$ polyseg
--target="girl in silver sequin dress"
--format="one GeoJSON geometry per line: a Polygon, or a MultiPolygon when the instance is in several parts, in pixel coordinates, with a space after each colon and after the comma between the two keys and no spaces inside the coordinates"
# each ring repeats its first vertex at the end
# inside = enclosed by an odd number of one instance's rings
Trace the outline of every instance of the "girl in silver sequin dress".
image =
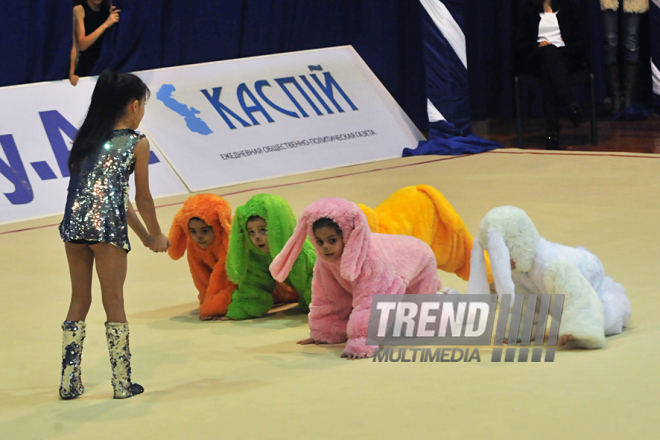
{"type": "Polygon", "coordinates": [[[130,248],[127,230],[129,225],[145,245],[155,252],[165,252],[169,246],[168,238],[162,233],[157,218],[148,180],[149,144],[146,138],[136,130],[142,120],[149,89],[136,75],[107,71],[101,74],[95,87],[87,115],[74,141],[68,163],[71,175],[64,217],[59,229],[66,250],[72,286],[72,295],[69,310],[63,325],[62,377],[59,395],[64,399],[72,399],[83,393],[80,368],[85,330],[85,319],[91,304],[91,287],[94,263],[101,285],[103,305],[107,315],[106,334],[112,368],[112,382],[115,398],[127,398],[143,392],[143,387],[131,381],[129,331],[124,308],[123,289],[127,266],[127,254],[130,248]],[[128,178],[135,171],[136,202],[146,227],[142,223],[128,200],[128,178]]]}

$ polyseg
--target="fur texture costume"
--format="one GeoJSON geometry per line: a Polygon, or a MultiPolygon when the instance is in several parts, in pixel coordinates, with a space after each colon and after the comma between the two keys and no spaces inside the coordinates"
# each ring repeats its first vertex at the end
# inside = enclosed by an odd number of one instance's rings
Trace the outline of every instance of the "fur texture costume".
{"type": "MultiPolygon", "coordinates": [[[[226,316],[233,319],[242,319],[264,316],[273,305],[275,297],[284,290],[283,286],[276,290],[276,282],[269,272],[269,266],[291,236],[296,225],[296,218],[289,204],[280,196],[268,194],[257,194],[246,203],[236,209],[229,241],[229,247],[227,263],[227,273],[229,278],[239,286],[234,293],[226,316]],[[265,220],[269,247],[269,253],[263,253],[252,242],[246,229],[247,220],[252,216],[258,216],[265,220]]],[[[314,264],[316,257],[313,246],[309,240],[304,241],[301,252],[284,282],[292,287],[299,295],[299,305],[307,312],[311,300],[312,280],[314,264]]]]}
{"type": "MultiPolygon", "coordinates": [[[[473,244],[473,238],[461,218],[442,194],[436,189],[428,185],[418,185],[405,187],[395,192],[387,199],[374,209],[361,204],[357,204],[365,214],[372,232],[381,233],[413,236],[422,240],[430,246],[435,256],[438,269],[452,273],[467,281],[470,273],[470,257],[473,244]]],[[[488,256],[486,256],[486,264],[490,283],[492,278],[488,256]]]]}
{"type": "Polygon", "coordinates": [[[498,294],[565,294],[564,307],[558,336],[570,335],[576,339],[566,347],[604,348],[605,336],[620,333],[629,323],[631,308],[623,286],[604,274],[604,268],[598,257],[582,247],[574,248],[550,242],[540,236],[535,226],[525,212],[518,207],[503,206],[492,209],[481,221],[479,235],[475,240],[472,253],[472,269],[467,293],[489,293],[489,287],[486,281],[482,248],[488,248],[498,294]]]}
{"type": "MultiPolygon", "coordinates": [[[[646,13],[649,9],[649,0],[622,0],[624,12],[629,13],[646,13]]],[[[600,0],[601,8],[603,10],[618,10],[620,2],[619,0],[600,0]]]]}
{"type": "Polygon", "coordinates": [[[171,243],[168,253],[172,259],[179,260],[187,250],[187,257],[193,281],[199,293],[198,297],[200,304],[199,313],[201,317],[225,315],[236,287],[227,277],[225,267],[229,234],[231,229],[231,209],[229,205],[222,197],[212,194],[199,194],[188,198],[182,207],[175,216],[169,234],[169,239],[171,243]],[[215,240],[207,249],[203,249],[191,238],[188,226],[189,220],[196,217],[200,219],[213,228],[215,240]]]}
{"type": "Polygon", "coordinates": [[[344,249],[340,259],[334,262],[327,262],[316,246],[317,255],[312,286],[312,303],[310,307],[309,322],[312,340],[330,343],[339,343],[348,340],[342,356],[372,357],[375,347],[365,345],[373,294],[402,294],[407,293],[430,294],[436,293],[442,285],[438,279],[435,259],[428,245],[415,237],[371,233],[365,215],[354,203],[339,198],[325,198],[317,201],[305,209],[292,236],[270,266],[270,270],[276,280],[284,280],[292,268],[307,236],[314,238],[313,223],[320,218],[329,218],[339,225],[342,232],[344,249]]]}

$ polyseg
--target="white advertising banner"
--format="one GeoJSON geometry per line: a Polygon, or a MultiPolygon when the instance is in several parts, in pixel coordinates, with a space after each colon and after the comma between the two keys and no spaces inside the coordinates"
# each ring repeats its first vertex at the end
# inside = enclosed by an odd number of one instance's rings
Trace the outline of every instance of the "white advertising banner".
{"type": "Polygon", "coordinates": [[[405,147],[413,148],[424,138],[351,46],[241,59],[149,71],[140,73],[152,92],[143,123],[185,183],[193,191],[266,178],[377,160],[399,157],[405,147]]]}
{"type": "MultiPolygon", "coordinates": [[[[277,176],[398,157],[405,147],[413,148],[424,138],[351,46],[340,47],[137,72],[152,91],[141,126],[151,142],[150,187],[155,197],[185,193],[277,176]]],[[[68,178],[67,162],[70,146],[85,115],[96,82],[94,78],[81,78],[75,88],[66,81],[51,82],[0,88],[0,224],[61,213],[64,208],[68,178]]]]}
{"type": "MultiPolygon", "coordinates": [[[[50,82],[19,86],[0,88],[0,194],[0,223],[4,223],[56,214],[63,212],[66,200],[69,173],[66,165],[72,141],[85,116],[97,78],[82,78],[75,88],[66,81],[50,82]]],[[[152,150],[150,170],[150,187],[154,197],[185,193],[187,190],[150,139],[152,150]]]]}

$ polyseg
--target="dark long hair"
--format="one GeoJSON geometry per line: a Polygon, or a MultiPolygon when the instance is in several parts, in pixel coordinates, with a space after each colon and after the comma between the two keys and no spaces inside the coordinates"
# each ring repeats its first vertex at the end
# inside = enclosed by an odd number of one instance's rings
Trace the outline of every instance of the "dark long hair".
{"type": "Polygon", "coordinates": [[[343,237],[343,232],[337,223],[333,220],[329,218],[324,217],[316,220],[313,224],[312,228],[314,232],[318,229],[325,227],[332,229],[339,235],[343,237]]]}
{"type": "Polygon", "coordinates": [[[87,155],[94,148],[107,140],[112,132],[117,121],[124,113],[129,103],[148,97],[150,91],[141,79],[135,75],[127,73],[120,73],[110,70],[106,70],[101,73],[94,89],[87,115],[74,140],[68,161],[68,170],[73,171],[87,155]]]}

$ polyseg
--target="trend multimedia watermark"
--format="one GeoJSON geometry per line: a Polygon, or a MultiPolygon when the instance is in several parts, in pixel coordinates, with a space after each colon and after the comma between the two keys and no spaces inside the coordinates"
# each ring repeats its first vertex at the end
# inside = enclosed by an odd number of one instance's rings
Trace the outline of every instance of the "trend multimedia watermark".
{"type": "Polygon", "coordinates": [[[512,300],[512,295],[502,295],[497,313],[497,295],[423,295],[419,294],[397,295],[378,294],[373,297],[366,344],[377,347],[372,362],[481,362],[480,346],[493,346],[490,362],[501,362],[504,354],[504,362],[554,362],[556,348],[565,295],[536,294],[518,295],[512,300]],[[441,346],[436,349],[401,347],[401,346],[441,346]],[[455,346],[472,346],[467,348],[455,346]]]}

